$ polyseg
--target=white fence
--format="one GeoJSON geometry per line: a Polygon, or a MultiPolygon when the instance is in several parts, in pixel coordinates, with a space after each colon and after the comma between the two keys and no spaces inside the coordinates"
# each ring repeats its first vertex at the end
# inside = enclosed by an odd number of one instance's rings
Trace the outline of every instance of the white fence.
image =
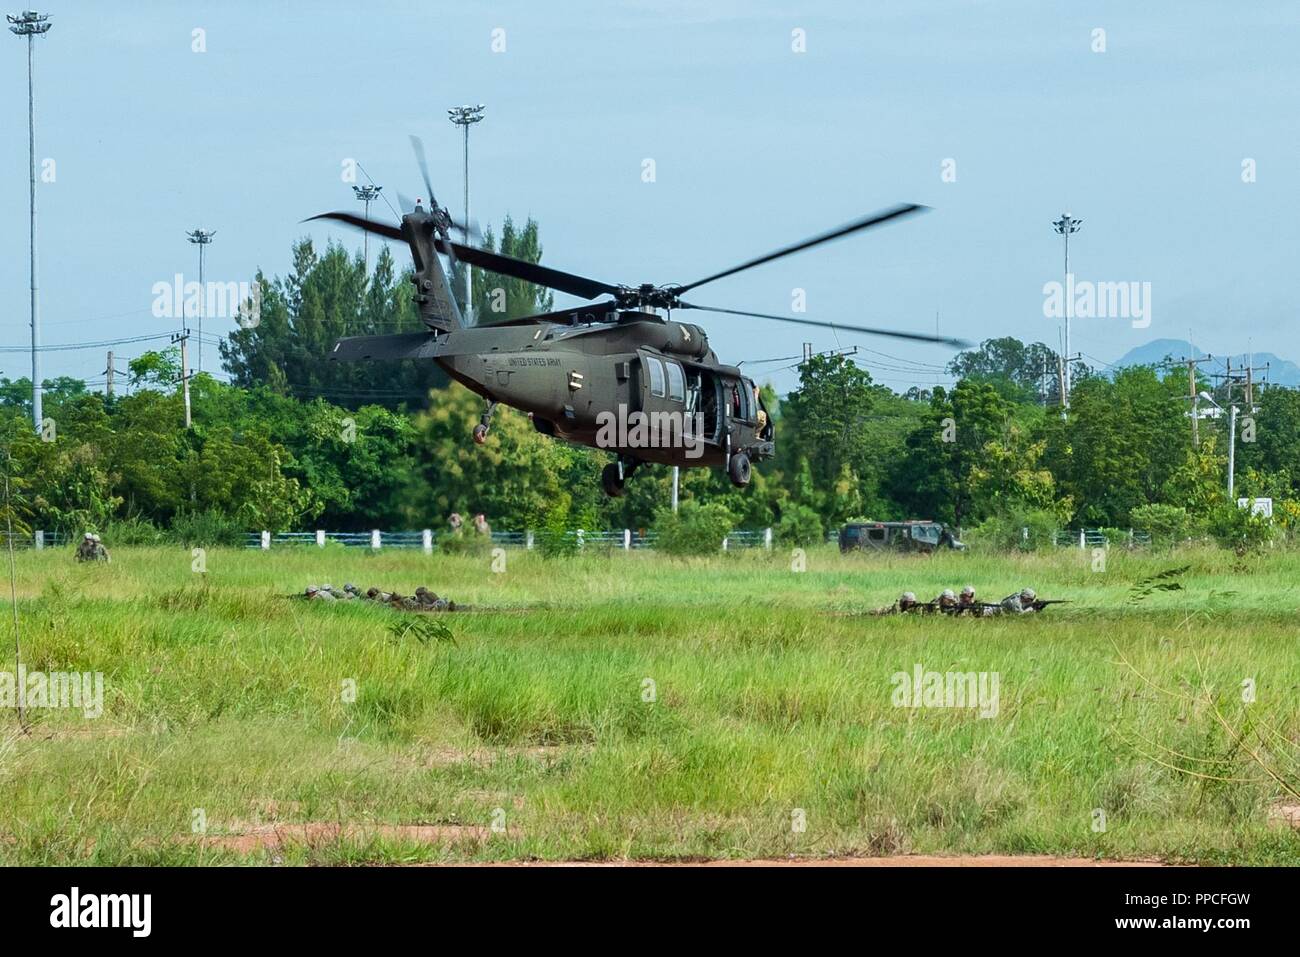
{"type": "Polygon", "coordinates": [[[1103,529],[1084,529],[1075,530],[1059,530],[1055,533],[1054,542],[1057,546],[1082,548],[1109,547],[1113,545],[1128,547],[1141,546],[1149,546],[1153,539],[1149,532],[1134,529],[1122,530],[1110,529],[1111,532],[1120,531],[1120,537],[1113,538],[1103,529]]]}
{"type": "MultiPolygon", "coordinates": [[[[331,542],[347,547],[377,550],[388,548],[434,550],[440,538],[452,538],[452,532],[438,533],[428,529],[417,531],[386,531],[377,529],[366,532],[332,532],[321,530],[313,532],[246,533],[244,547],[267,550],[286,547],[323,547],[331,542]]],[[[656,536],[653,531],[624,529],[620,530],[574,530],[564,533],[574,540],[579,548],[620,548],[628,551],[653,548],[656,536]]],[[[771,528],[756,530],[737,530],[728,534],[719,545],[722,550],[772,547],[773,535],[771,528]]],[[[537,543],[537,535],[532,531],[492,531],[490,537],[492,546],[533,549],[537,543]]],[[[462,537],[473,540],[475,532],[462,532],[462,537]]]]}
{"type": "MultiPolygon", "coordinates": [[[[427,529],[419,531],[387,531],[335,532],[320,530],[309,532],[252,532],[245,535],[244,546],[248,548],[321,547],[332,542],[355,548],[382,549],[389,548],[434,550],[440,537],[450,537],[451,532],[439,533],[427,529]]],[[[1086,529],[1066,530],[1055,532],[1054,544],[1060,547],[1088,548],[1117,546],[1124,547],[1149,546],[1152,540],[1150,532],[1135,529],[1119,530],[1086,529]],[[1120,530],[1119,538],[1112,534],[1120,530]]],[[[579,547],[620,548],[627,550],[649,549],[654,547],[655,535],[653,531],[624,529],[598,531],[574,530],[565,534],[578,540],[579,547]]],[[[74,544],[80,537],[59,532],[37,531],[31,534],[14,534],[13,541],[15,548],[62,548],[74,544]]],[[[733,531],[719,544],[723,550],[773,547],[772,528],[733,531]]],[[[493,546],[533,549],[537,540],[532,531],[493,531],[490,538],[493,546]]],[[[833,544],[838,540],[838,528],[827,532],[826,541],[833,544]]],[[[0,529],[0,548],[8,548],[7,534],[0,529]]],[[[471,538],[474,533],[470,531],[462,534],[471,538]]]]}

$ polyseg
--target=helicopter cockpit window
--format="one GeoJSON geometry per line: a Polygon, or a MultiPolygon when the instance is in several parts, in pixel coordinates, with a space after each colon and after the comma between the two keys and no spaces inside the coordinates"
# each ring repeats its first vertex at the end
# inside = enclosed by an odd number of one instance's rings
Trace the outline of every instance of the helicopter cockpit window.
{"type": "Polygon", "coordinates": [[[685,397],[684,378],[682,369],[676,362],[667,362],[667,391],[669,400],[683,401],[685,397]]]}
{"type": "Polygon", "coordinates": [[[646,356],[644,360],[649,377],[651,395],[658,397],[664,397],[665,376],[662,362],[657,358],[646,356]]]}

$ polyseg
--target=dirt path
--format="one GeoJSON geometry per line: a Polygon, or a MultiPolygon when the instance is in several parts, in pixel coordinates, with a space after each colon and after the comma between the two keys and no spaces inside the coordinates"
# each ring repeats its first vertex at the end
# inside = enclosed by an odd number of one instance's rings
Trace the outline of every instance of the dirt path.
{"type": "Polygon", "coordinates": [[[588,867],[796,867],[1092,867],[1137,867],[1166,866],[1157,861],[1116,861],[1036,855],[976,855],[954,856],[932,855],[903,855],[890,857],[810,858],[744,860],[719,860],[683,862],[625,861],[594,862],[588,861],[543,861],[491,863],[482,866],[526,866],[549,867],[567,866],[588,867]]]}

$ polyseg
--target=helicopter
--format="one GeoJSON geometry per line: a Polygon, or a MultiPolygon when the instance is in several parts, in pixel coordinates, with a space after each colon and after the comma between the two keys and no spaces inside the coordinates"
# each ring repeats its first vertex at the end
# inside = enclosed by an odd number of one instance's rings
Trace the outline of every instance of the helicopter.
{"type": "Polygon", "coordinates": [[[810,248],[926,211],[922,205],[902,203],[683,285],[613,284],[452,241],[452,227],[469,234],[435,199],[418,139],[412,138],[431,206],[427,211],[419,199],[397,226],[344,212],[325,213],[309,218],[332,220],[408,245],[413,263],[414,297],[425,331],[346,337],[333,344],[331,361],[435,361],[455,380],[485,399],[486,407],[471,436],[477,445],[486,442],[496,406],[503,404],[526,412],[538,433],[615,454],[600,476],[604,493],[619,498],[632,474],[643,464],[723,468],[737,488],[750,484],[753,463],[775,455],[775,428],[755,383],[736,366],[720,362],[700,325],[671,318],[676,309],[757,318],[963,348],[961,339],[701,305],[683,300],[683,295],[709,283],[810,248]],[[587,305],[493,323],[468,325],[457,304],[438,254],[445,255],[452,267],[461,262],[590,301],[587,305]]]}

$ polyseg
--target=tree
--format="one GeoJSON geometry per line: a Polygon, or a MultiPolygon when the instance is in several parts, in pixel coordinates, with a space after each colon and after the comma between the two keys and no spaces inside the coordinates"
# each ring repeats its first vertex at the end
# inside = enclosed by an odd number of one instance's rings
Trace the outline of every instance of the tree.
{"type": "Polygon", "coordinates": [[[871,470],[872,447],[867,427],[875,402],[889,391],[873,385],[870,375],[843,355],[816,355],[800,366],[800,389],[790,394],[782,405],[781,435],[785,453],[783,464],[789,474],[807,467],[812,482],[800,502],[818,510],[830,523],[839,521],[861,511],[860,479],[864,472],[871,470]]]}
{"type": "MultiPolygon", "coordinates": [[[[1288,498],[1300,494],[1300,390],[1270,386],[1257,397],[1257,410],[1253,413],[1244,409],[1238,423],[1239,432],[1236,448],[1236,464],[1239,475],[1245,475],[1253,469],[1260,477],[1256,484],[1264,484],[1263,475],[1285,475],[1285,484],[1289,486],[1288,498]]],[[[1269,483],[1277,491],[1277,483],[1269,483]]]]}
{"type": "Polygon", "coordinates": [[[907,437],[905,454],[896,464],[891,477],[891,491],[912,517],[927,517],[946,521],[958,527],[981,516],[975,507],[977,493],[988,484],[979,470],[985,465],[985,446],[1002,436],[1011,406],[990,383],[962,380],[950,394],[940,386],[934,389],[927,420],[907,437]]]}
{"type": "MultiPolygon", "coordinates": [[[[545,287],[514,278],[473,267],[474,316],[478,324],[487,324],[549,312],[553,310],[553,293],[545,287]]],[[[507,216],[504,220],[499,248],[494,245],[494,236],[490,227],[484,233],[482,248],[531,263],[540,263],[542,253],[537,222],[530,217],[521,230],[516,227],[511,217],[507,216]]]]}
{"type": "Polygon", "coordinates": [[[293,269],[287,277],[269,282],[260,271],[256,279],[261,293],[258,320],[235,330],[221,346],[222,360],[234,383],[246,389],[264,385],[277,393],[305,399],[325,397],[346,408],[355,409],[366,404],[378,404],[394,410],[406,404],[424,405],[429,390],[448,382],[446,375],[435,363],[410,361],[388,364],[330,362],[328,354],[340,337],[422,331],[424,327],[412,302],[409,269],[396,279],[391,251],[381,248],[373,273],[368,278],[360,255],[352,256],[341,246],[331,243],[320,257],[308,238],[293,247],[293,269]]]}
{"type": "Polygon", "coordinates": [[[1171,479],[1187,459],[1191,443],[1190,426],[1181,389],[1186,385],[1174,375],[1162,380],[1150,366],[1121,369],[1112,380],[1098,377],[1082,380],[1073,391],[1068,416],[1045,418],[1042,433],[1046,440],[1045,459],[1063,493],[1073,498],[1076,521],[1087,525],[1127,526],[1131,508],[1162,500],[1171,479]]]}
{"type": "MultiPolygon", "coordinates": [[[[1018,403],[1034,403],[1043,397],[1048,406],[1060,404],[1059,371],[1059,358],[1057,353],[1041,342],[1026,344],[1013,337],[1002,337],[983,341],[978,349],[961,352],[950,361],[947,371],[957,379],[990,383],[1005,399],[1018,403]]],[[[1071,366],[1071,381],[1076,384],[1095,375],[1096,371],[1079,361],[1071,366]]]]}
{"type": "Polygon", "coordinates": [[[179,384],[182,376],[180,352],[179,347],[172,347],[161,351],[148,351],[128,362],[129,382],[132,387],[144,386],[172,388],[179,384]]]}

